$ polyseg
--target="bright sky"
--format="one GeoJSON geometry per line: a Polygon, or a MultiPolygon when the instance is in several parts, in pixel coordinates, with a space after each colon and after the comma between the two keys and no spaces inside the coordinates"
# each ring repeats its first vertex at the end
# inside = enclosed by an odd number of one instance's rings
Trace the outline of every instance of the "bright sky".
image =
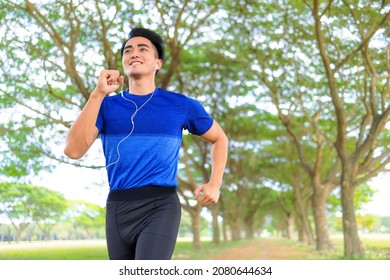
{"type": "Polygon", "coordinates": [[[375,214],[385,216],[390,216],[390,173],[388,172],[387,174],[383,174],[376,177],[370,182],[370,186],[377,191],[373,197],[373,201],[364,207],[367,213],[375,214]]]}

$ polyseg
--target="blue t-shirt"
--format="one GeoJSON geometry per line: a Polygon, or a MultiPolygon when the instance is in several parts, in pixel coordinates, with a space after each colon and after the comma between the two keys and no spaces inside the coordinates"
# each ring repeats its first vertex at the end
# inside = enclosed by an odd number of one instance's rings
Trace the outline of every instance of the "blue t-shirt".
{"type": "Polygon", "coordinates": [[[191,134],[202,135],[212,127],[213,120],[199,102],[184,95],[167,91],[157,88],[154,93],[144,96],[132,95],[126,91],[116,95],[104,97],[96,123],[102,142],[106,163],[108,178],[111,190],[120,190],[148,186],[177,187],[177,173],[179,154],[183,129],[187,129],[191,134]],[[133,117],[137,108],[139,109],[133,117]],[[134,124],[132,124],[132,115],[134,124]]]}

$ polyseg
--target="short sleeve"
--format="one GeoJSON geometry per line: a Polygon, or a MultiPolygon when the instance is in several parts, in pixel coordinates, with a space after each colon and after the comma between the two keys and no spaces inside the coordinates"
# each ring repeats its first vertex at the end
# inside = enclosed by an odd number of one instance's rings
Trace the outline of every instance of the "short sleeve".
{"type": "Polygon", "coordinates": [[[200,135],[201,135],[207,132],[211,127],[213,123],[213,119],[212,118],[206,111],[202,105],[197,101],[191,98],[188,98],[188,110],[187,119],[184,128],[188,130],[191,134],[200,135]]]}

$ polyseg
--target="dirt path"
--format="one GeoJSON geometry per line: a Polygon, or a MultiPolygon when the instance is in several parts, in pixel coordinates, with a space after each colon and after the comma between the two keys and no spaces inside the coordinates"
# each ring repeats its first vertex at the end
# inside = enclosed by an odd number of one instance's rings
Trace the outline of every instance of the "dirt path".
{"type": "Polygon", "coordinates": [[[303,249],[297,248],[289,244],[283,240],[270,238],[266,238],[262,239],[257,239],[238,247],[226,249],[218,252],[218,254],[209,255],[209,259],[216,260],[296,260],[307,259],[308,254],[313,255],[314,253],[303,249]]]}

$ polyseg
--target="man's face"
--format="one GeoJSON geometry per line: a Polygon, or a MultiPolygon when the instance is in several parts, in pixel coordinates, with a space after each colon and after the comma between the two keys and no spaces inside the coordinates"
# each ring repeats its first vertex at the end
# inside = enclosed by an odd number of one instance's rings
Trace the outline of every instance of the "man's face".
{"type": "Polygon", "coordinates": [[[151,41],[143,37],[133,37],[126,42],[123,53],[122,62],[124,71],[127,76],[132,77],[137,77],[145,75],[155,75],[155,71],[161,68],[163,62],[158,57],[157,51],[155,47],[151,42],[151,41]]]}

